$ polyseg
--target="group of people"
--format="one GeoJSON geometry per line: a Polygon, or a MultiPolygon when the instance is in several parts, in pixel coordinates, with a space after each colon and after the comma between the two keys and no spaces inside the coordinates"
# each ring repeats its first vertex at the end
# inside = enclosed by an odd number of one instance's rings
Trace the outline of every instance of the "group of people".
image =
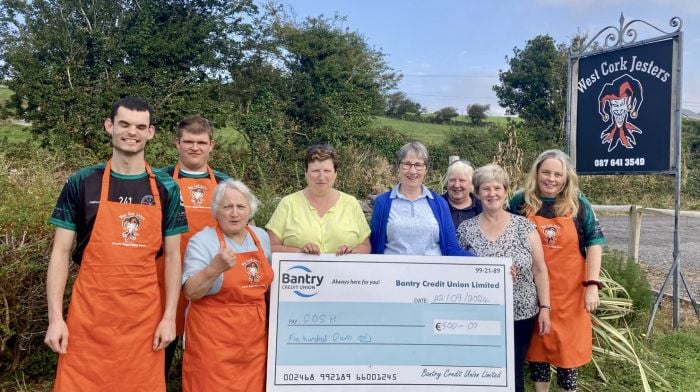
{"type": "Polygon", "coordinates": [[[436,194],[423,183],[431,163],[426,147],[417,141],[404,145],[397,154],[398,184],[376,198],[369,226],[357,199],[334,188],[340,162],[336,151],[327,143],[308,147],[303,161],[307,187],[282,199],[264,229],[251,224],[260,202],[246,185],[210,168],[207,161],[214,146],[212,123],[201,117],[189,117],[178,123],[175,144],[180,156],[176,165],[152,170],[144,159],[145,143],[154,136],[153,109],[143,100],[127,96],[114,103],[103,127],[111,136],[113,151],[110,161],[84,168],[70,176],[62,191],[50,222],[57,227],[47,277],[49,323],[45,341],[59,356],[55,390],[163,390],[179,338],[184,335],[182,382],[184,391],[231,390],[264,391],[267,339],[267,295],[274,276],[269,262],[272,252],[333,253],[339,256],[353,253],[509,257],[513,259],[516,378],[516,390],[524,391],[523,370],[526,359],[537,392],[549,389],[550,364],[557,366],[557,383],[562,390],[576,390],[577,368],[591,360],[592,339],[590,314],[598,305],[599,273],[603,235],[588,201],[579,192],[576,175],[566,155],[558,150],[545,151],[534,163],[523,189],[508,200],[509,180],[505,170],[494,164],[475,169],[466,161],[455,161],[447,168],[445,195],[436,194]],[[63,300],[71,258],[81,268],[73,286],[67,319],[63,315],[63,300]]]}

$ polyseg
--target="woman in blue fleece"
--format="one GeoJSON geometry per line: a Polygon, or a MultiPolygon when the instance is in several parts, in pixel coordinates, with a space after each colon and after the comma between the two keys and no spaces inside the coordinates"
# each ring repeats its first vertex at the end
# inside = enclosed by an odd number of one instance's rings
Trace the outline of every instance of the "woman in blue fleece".
{"type": "Polygon", "coordinates": [[[461,249],[458,244],[448,204],[441,196],[428,189],[423,183],[427,172],[429,157],[426,147],[418,142],[412,142],[403,146],[397,154],[397,166],[399,183],[391,190],[378,196],[375,202],[370,226],[371,230],[370,240],[373,254],[431,255],[472,256],[474,255],[461,249]]]}

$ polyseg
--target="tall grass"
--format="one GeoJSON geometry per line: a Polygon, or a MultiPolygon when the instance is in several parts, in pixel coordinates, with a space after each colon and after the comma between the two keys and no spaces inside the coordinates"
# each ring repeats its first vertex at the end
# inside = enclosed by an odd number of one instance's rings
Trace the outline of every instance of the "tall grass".
{"type": "Polygon", "coordinates": [[[45,283],[46,269],[53,230],[48,226],[47,221],[67,172],[62,170],[63,162],[52,154],[36,148],[29,143],[22,146],[5,145],[0,154],[0,197],[3,201],[0,205],[0,282],[0,310],[0,367],[0,378],[12,374],[16,378],[40,379],[53,374],[56,357],[44,348],[42,342],[47,323],[45,298],[46,292],[45,283]]]}

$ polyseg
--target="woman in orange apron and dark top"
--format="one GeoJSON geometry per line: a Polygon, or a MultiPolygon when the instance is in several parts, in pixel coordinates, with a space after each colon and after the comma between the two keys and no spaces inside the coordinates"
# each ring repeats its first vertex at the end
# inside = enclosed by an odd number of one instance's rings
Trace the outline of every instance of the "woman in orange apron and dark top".
{"type": "Polygon", "coordinates": [[[559,150],[547,150],[536,159],[527,177],[524,191],[514,194],[509,206],[511,212],[526,216],[535,224],[543,246],[545,262],[549,273],[551,308],[540,311],[550,311],[551,331],[548,335],[533,334],[527,357],[536,392],[549,391],[550,373],[550,364],[557,366],[557,383],[560,389],[566,391],[575,391],[577,387],[577,368],[590,362],[592,355],[592,327],[590,315],[599,306],[599,278],[602,249],[605,239],[590,204],[580,192],[578,185],[578,178],[566,154],[559,150]]]}
{"type": "Polygon", "coordinates": [[[212,207],[217,223],[216,227],[205,228],[191,238],[186,252],[183,279],[183,292],[191,302],[186,316],[182,383],[184,391],[223,391],[264,392],[267,345],[267,310],[266,295],[273,278],[273,272],[268,260],[271,254],[269,238],[263,229],[247,224],[257,210],[258,200],[242,182],[229,179],[220,183],[215,190],[212,207]]]}

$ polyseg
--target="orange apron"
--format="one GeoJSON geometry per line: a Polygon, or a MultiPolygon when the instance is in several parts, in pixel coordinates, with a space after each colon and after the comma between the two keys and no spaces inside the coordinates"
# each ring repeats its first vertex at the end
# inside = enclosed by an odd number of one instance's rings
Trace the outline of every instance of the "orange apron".
{"type": "Polygon", "coordinates": [[[159,196],[154,175],[146,163],[146,168],[155,205],[125,204],[108,200],[111,165],[111,160],[106,165],[102,180],[99,205],[93,230],[84,253],[78,276],[73,287],[67,321],[69,335],[67,353],[59,356],[54,391],[165,391],[165,383],[163,375],[164,351],[154,352],[152,348],[155,331],[162,317],[159,296],[155,258],[162,243],[162,215],[159,196]]]}
{"type": "MultiPolygon", "coordinates": [[[[181,261],[184,265],[185,252],[190,238],[207,226],[212,226],[216,225],[216,221],[211,212],[211,205],[214,191],[217,185],[217,182],[212,169],[207,166],[209,176],[205,178],[186,178],[180,177],[180,165],[179,161],[175,166],[173,174],[173,178],[179,185],[186,214],[188,225],[188,231],[181,235],[180,249],[181,253],[181,261]]],[[[176,315],[176,332],[177,336],[182,336],[184,329],[184,325],[185,319],[184,315],[188,302],[183,293],[181,293],[178,303],[176,315]]],[[[165,304],[164,269],[164,255],[157,260],[158,270],[159,284],[164,307],[165,304]]]]}
{"type": "MultiPolygon", "coordinates": [[[[254,232],[248,227],[248,231],[258,250],[250,252],[236,253],[236,264],[223,274],[223,285],[218,293],[192,302],[188,311],[185,333],[185,346],[182,379],[183,390],[191,392],[220,391],[263,392],[265,387],[265,378],[267,343],[267,307],[265,295],[273,279],[273,271],[254,232]]],[[[222,247],[225,243],[223,233],[217,224],[217,234],[222,247]]]]}
{"type": "Polygon", "coordinates": [[[529,219],[534,222],[541,240],[550,281],[551,321],[551,333],[542,337],[534,330],[527,357],[528,362],[547,362],[562,368],[576,368],[590,362],[592,354],[592,326],[590,316],[585,309],[584,300],[584,288],[581,283],[585,280],[586,262],[579,249],[578,236],[573,218],[569,216],[550,219],[539,216],[530,216],[529,219]]]}

